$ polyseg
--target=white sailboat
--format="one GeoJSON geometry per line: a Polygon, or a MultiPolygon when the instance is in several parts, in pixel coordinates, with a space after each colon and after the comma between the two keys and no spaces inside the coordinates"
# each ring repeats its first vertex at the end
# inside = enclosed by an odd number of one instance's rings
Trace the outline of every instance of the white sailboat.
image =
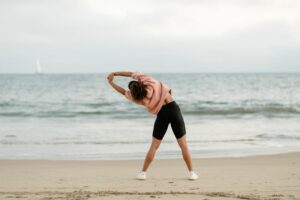
{"type": "Polygon", "coordinates": [[[39,59],[37,59],[36,62],[36,74],[42,74],[41,64],[40,63],[39,59]]]}

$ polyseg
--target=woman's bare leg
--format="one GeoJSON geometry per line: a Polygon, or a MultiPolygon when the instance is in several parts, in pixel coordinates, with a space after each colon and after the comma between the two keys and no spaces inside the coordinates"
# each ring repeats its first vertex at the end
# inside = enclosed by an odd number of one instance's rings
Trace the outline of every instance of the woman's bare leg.
{"type": "Polygon", "coordinates": [[[186,139],[186,135],[184,135],[184,136],[178,139],[177,141],[181,149],[182,153],[182,155],[189,171],[192,171],[193,170],[191,158],[189,150],[187,144],[186,139]]]}
{"type": "Polygon", "coordinates": [[[161,140],[159,140],[153,137],[151,145],[145,158],[143,167],[142,171],[146,172],[149,166],[154,158],[155,154],[161,143],[161,140]]]}

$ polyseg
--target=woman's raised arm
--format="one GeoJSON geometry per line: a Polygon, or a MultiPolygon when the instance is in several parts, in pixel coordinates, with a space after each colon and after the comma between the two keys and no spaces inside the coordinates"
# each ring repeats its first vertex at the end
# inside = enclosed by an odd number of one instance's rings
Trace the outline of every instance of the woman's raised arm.
{"type": "Polygon", "coordinates": [[[113,72],[111,73],[107,76],[107,77],[109,84],[118,92],[124,95],[125,95],[126,90],[113,82],[113,79],[116,74],[114,74],[119,72],[113,72]]]}
{"type": "Polygon", "coordinates": [[[113,76],[120,76],[131,77],[133,73],[134,72],[126,72],[122,71],[124,72],[111,72],[115,75],[113,76]]]}

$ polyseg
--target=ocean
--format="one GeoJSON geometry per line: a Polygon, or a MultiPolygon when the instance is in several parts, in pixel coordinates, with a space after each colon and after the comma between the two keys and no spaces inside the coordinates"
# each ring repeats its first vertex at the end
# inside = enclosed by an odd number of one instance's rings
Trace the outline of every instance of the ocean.
{"type": "MultiPolygon", "coordinates": [[[[67,160],[98,160],[143,159],[151,143],[153,125],[156,116],[148,113],[145,108],[130,102],[122,95],[114,91],[107,82],[106,74],[45,74],[41,75],[17,74],[0,74],[0,159],[32,159],[67,160]]],[[[173,97],[180,106],[186,124],[188,145],[193,158],[210,157],[242,156],[281,153],[300,150],[300,74],[262,73],[225,74],[221,73],[197,73],[193,74],[150,74],[172,88],[173,97]]],[[[181,158],[181,153],[170,126],[156,155],[157,158],[181,158]]],[[[130,79],[125,77],[115,77],[115,82],[126,88],[130,79]]]]}

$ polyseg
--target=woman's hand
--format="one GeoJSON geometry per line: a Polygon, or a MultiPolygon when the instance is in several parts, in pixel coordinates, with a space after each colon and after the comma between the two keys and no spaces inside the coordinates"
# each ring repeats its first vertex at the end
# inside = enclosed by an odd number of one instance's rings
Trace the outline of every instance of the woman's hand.
{"type": "Polygon", "coordinates": [[[107,77],[109,83],[111,83],[112,82],[114,77],[114,73],[112,73],[114,72],[110,73],[107,77]]]}
{"type": "Polygon", "coordinates": [[[111,72],[113,73],[110,73],[107,77],[109,84],[118,92],[124,95],[125,95],[126,90],[113,82],[113,79],[116,74],[117,76],[116,72],[111,72]]]}

